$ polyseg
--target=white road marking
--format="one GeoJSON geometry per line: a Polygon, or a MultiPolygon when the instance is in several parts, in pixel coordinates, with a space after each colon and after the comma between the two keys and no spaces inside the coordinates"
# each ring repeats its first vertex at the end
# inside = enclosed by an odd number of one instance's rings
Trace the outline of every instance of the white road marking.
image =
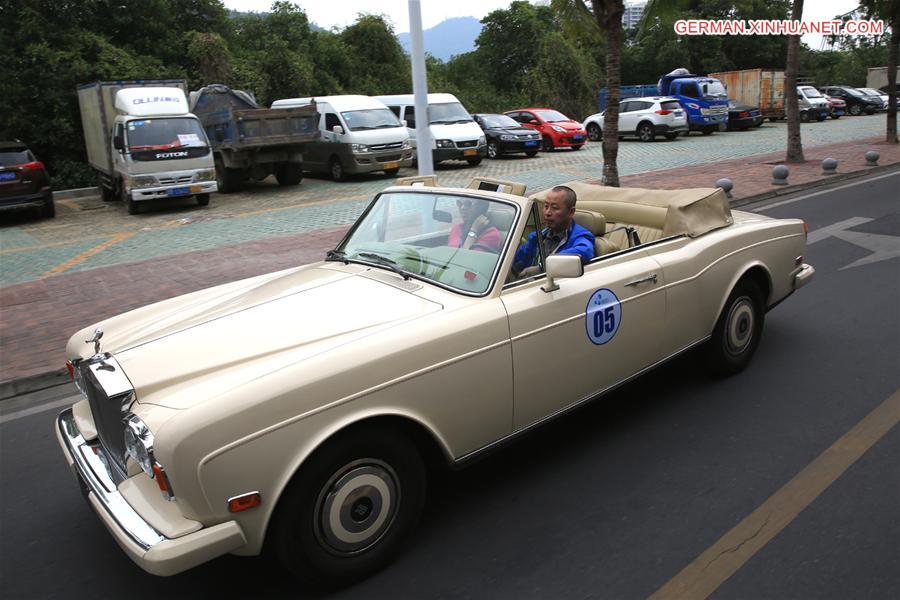
{"type": "Polygon", "coordinates": [[[870,178],[867,178],[835,187],[815,192],[794,198],[789,199],[778,202],[754,209],[755,211],[760,212],[790,204],[824,194],[856,186],[886,178],[900,175],[897,171],[870,178]]]}
{"type": "Polygon", "coordinates": [[[0,425],[22,418],[32,415],[72,405],[80,399],[76,396],[73,396],[57,401],[12,412],[5,414],[0,414],[0,425]]]}
{"type": "Polygon", "coordinates": [[[866,223],[871,221],[872,219],[861,217],[852,217],[850,218],[816,230],[809,233],[807,240],[807,246],[832,236],[837,232],[866,223]]]}
{"type": "Polygon", "coordinates": [[[839,269],[843,270],[890,259],[900,257],[900,237],[892,235],[887,235],[864,232],[847,231],[851,228],[874,220],[863,217],[853,217],[816,230],[808,234],[807,246],[828,238],[833,237],[868,250],[871,254],[839,269]]]}

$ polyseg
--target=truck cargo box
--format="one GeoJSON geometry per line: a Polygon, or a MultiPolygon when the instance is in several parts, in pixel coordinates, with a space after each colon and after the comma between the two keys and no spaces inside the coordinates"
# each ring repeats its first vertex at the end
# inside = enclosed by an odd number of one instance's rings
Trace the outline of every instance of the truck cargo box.
{"type": "Polygon", "coordinates": [[[744,70],[712,73],[708,75],[720,80],[726,86],[729,98],[740,104],[758,107],[763,117],[780,119],[784,117],[784,70],[751,69],[744,70]]]}

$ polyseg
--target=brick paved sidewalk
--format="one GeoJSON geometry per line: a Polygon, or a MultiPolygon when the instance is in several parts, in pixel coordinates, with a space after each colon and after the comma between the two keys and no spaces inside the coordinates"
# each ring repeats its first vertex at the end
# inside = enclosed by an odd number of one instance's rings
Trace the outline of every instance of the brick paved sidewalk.
{"type": "MultiPolygon", "coordinates": [[[[80,328],[113,315],[150,303],[230,281],[320,260],[340,239],[349,226],[343,225],[317,230],[137,262],[62,274],[34,281],[0,288],[0,383],[56,372],[61,378],[64,370],[64,348],[69,337],[80,328]]],[[[864,153],[872,148],[881,154],[880,165],[900,164],[900,146],[886,144],[875,138],[806,149],[806,163],[790,166],[789,186],[771,186],[771,170],[783,157],[783,153],[758,155],[745,158],[658,171],[622,177],[622,186],[667,189],[703,186],[726,176],[734,182],[734,201],[776,192],[784,193],[803,185],[833,178],[821,175],[821,161],[829,156],[839,161],[838,172],[842,174],[870,170],[865,165],[864,153]]]]}

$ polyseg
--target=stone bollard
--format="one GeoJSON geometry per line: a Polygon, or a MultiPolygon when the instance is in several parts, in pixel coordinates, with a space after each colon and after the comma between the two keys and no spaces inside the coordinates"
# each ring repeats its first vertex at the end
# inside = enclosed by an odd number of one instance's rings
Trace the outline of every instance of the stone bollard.
{"type": "Polygon", "coordinates": [[[789,175],[789,170],[787,166],[783,165],[778,165],[773,168],[772,176],[773,175],[772,185],[787,185],[787,179],[789,175]]]}
{"type": "Polygon", "coordinates": [[[732,197],[731,191],[733,187],[733,184],[731,180],[727,178],[722,178],[717,180],[715,186],[723,189],[727,198],[731,199],[732,197]]]}
{"type": "Polygon", "coordinates": [[[865,153],[866,162],[866,166],[878,166],[878,161],[880,157],[879,153],[871,150],[865,153]]]}
{"type": "Polygon", "coordinates": [[[831,175],[838,174],[836,170],[838,165],[838,161],[833,158],[827,158],[822,161],[822,175],[831,175]]]}

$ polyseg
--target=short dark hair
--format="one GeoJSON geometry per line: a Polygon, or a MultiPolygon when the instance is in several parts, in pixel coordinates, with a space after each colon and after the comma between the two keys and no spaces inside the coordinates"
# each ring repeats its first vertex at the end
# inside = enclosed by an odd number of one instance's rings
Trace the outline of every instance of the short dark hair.
{"type": "Polygon", "coordinates": [[[564,193],[563,199],[568,209],[572,209],[576,204],[577,200],[577,196],[575,191],[571,188],[567,186],[563,185],[554,186],[551,191],[555,193],[564,193]]]}

